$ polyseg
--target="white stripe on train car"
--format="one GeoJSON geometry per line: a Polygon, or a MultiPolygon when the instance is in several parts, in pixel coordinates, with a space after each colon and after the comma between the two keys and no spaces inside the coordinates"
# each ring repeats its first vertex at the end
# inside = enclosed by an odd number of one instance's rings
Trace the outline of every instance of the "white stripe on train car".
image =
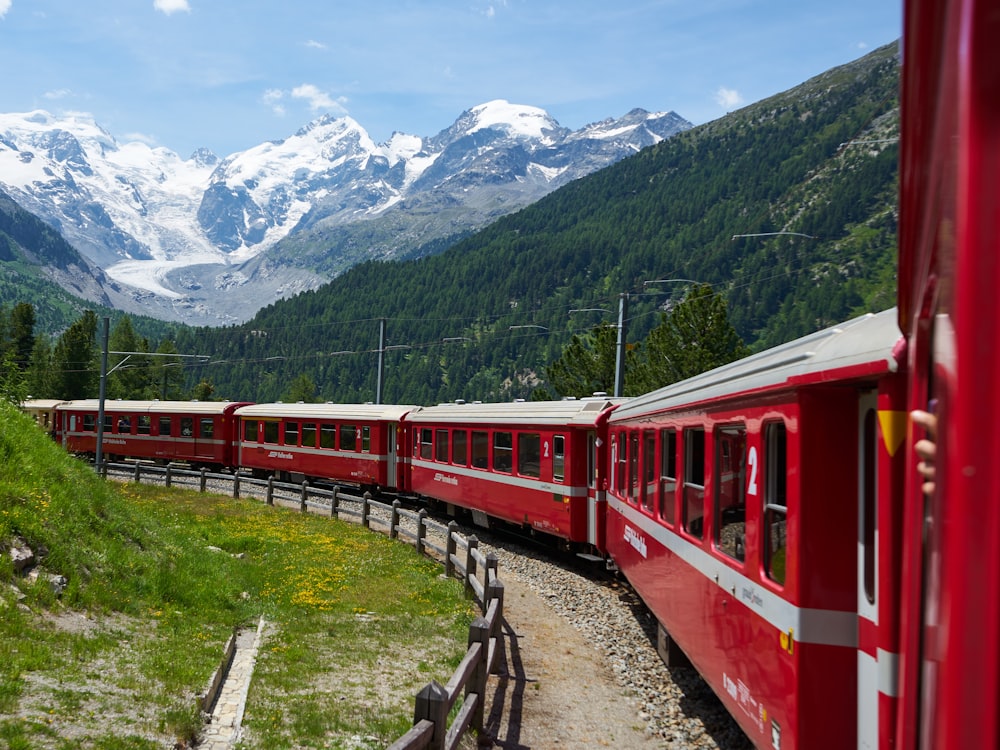
{"type": "Polygon", "coordinates": [[[557,484],[526,477],[504,474],[485,470],[440,463],[414,458],[411,463],[415,467],[434,471],[444,474],[452,474],[485,481],[490,481],[499,484],[572,497],[586,497],[588,493],[587,487],[557,484]]]}

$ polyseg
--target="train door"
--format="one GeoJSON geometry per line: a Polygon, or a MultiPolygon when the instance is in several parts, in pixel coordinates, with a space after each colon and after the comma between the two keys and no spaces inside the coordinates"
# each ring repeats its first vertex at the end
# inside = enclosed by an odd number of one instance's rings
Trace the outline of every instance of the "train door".
{"type": "Polygon", "coordinates": [[[398,452],[397,439],[397,435],[398,423],[389,423],[385,426],[386,440],[386,456],[387,460],[386,473],[386,483],[387,488],[392,489],[398,488],[399,484],[397,480],[397,456],[398,452]]]}
{"type": "Polygon", "coordinates": [[[599,503],[603,503],[604,499],[597,482],[598,472],[598,443],[596,431],[587,431],[587,447],[586,451],[587,461],[587,524],[587,542],[598,547],[602,547],[603,524],[599,510],[599,503]]]}
{"type": "Polygon", "coordinates": [[[890,655],[882,653],[879,648],[879,606],[878,501],[879,445],[877,431],[877,394],[871,390],[862,394],[859,400],[858,427],[858,487],[857,494],[858,516],[857,599],[858,614],[857,687],[857,748],[868,750],[875,750],[879,747],[880,677],[891,666],[881,662],[891,660],[890,655]]]}

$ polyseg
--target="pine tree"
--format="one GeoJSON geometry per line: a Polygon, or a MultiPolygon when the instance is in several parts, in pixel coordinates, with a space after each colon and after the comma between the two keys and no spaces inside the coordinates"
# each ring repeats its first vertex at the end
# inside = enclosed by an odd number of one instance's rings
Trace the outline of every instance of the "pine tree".
{"type": "Polygon", "coordinates": [[[54,398],[70,399],[97,398],[100,375],[96,343],[97,317],[93,311],[88,310],[59,337],[53,356],[54,398]]]}

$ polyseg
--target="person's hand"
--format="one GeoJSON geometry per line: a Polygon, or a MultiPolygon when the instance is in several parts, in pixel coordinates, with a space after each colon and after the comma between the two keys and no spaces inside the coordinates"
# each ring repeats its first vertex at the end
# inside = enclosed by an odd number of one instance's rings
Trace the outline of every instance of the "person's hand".
{"type": "Polygon", "coordinates": [[[935,491],[936,483],[936,471],[935,467],[937,418],[934,414],[920,410],[915,410],[910,414],[913,424],[924,429],[926,433],[926,437],[917,441],[914,446],[915,451],[920,459],[917,469],[924,479],[922,490],[927,494],[931,494],[935,491]]]}

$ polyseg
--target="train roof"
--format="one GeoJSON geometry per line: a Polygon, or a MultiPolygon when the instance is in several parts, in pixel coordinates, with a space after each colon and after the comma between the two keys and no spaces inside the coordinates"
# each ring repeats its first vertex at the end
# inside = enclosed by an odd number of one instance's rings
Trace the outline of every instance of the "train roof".
{"type": "Polygon", "coordinates": [[[59,399],[28,399],[21,403],[21,408],[25,410],[47,409],[51,409],[65,402],[59,399]]]}
{"type": "Polygon", "coordinates": [[[627,419],[644,413],[697,404],[726,397],[786,387],[812,385],[896,371],[898,367],[897,350],[902,338],[897,323],[896,308],[874,314],[868,314],[789,342],[635,398],[615,412],[613,420],[627,419]]]}
{"type": "Polygon", "coordinates": [[[289,417],[307,419],[332,419],[341,420],[345,419],[399,421],[404,416],[421,407],[410,405],[347,404],[315,403],[284,403],[283,402],[246,405],[236,410],[236,414],[241,417],[289,417]]]}
{"type": "MultiPolygon", "coordinates": [[[[179,401],[139,400],[127,400],[105,399],[105,411],[157,414],[172,414],[179,413],[202,414],[224,414],[247,402],[179,401]]],[[[99,399],[86,399],[62,402],[56,407],[59,411],[68,410],[97,411],[99,407],[99,399]]]]}
{"type": "Polygon", "coordinates": [[[507,424],[579,425],[584,426],[595,425],[602,416],[626,399],[588,398],[578,400],[487,403],[448,403],[426,408],[412,415],[408,421],[418,423],[507,424]]]}

